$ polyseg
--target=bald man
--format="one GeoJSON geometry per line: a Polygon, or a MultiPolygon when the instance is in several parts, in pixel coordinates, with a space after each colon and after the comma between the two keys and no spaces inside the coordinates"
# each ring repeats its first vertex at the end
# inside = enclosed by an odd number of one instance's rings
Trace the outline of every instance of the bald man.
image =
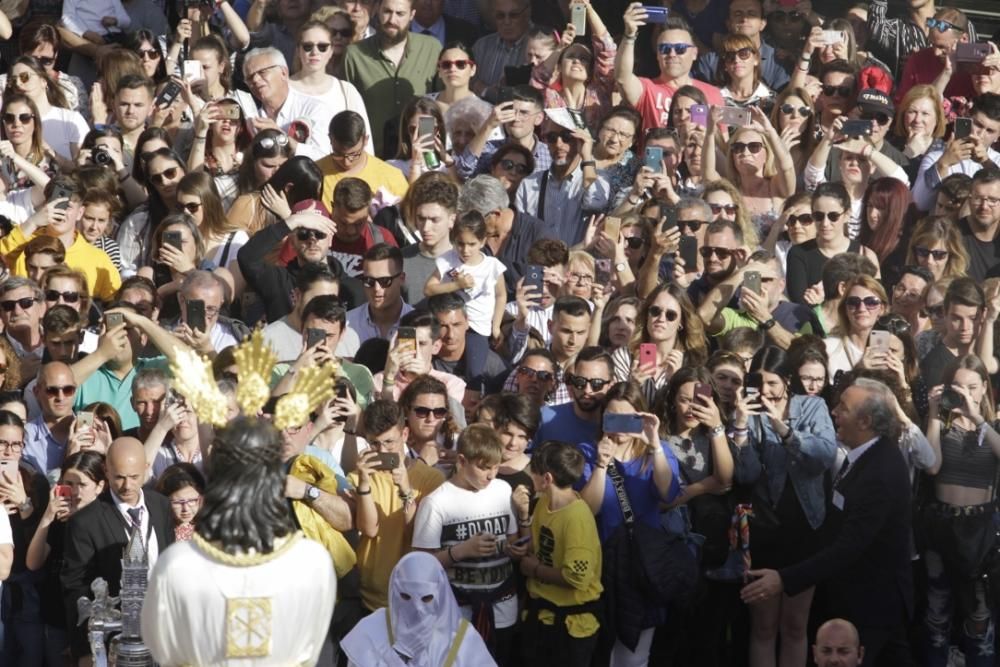
{"type": "Polygon", "coordinates": [[[71,368],[63,362],[51,362],[44,365],[39,371],[34,388],[34,394],[40,409],[40,414],[25,425],[25,445],[23,459],[43,474],[60,467],[64,458],[69,438],[70,427],[74,421],[73,406],[76,396],[77,385],[71,368]]]}
{"type": "Polygon", "coordinates": [[[90,652],[86,636],[86,625],[77,627],[77,599],[82,596],[91,597],[90,584],[99,576],[108,582],[110,595],[118,595],[121,576],[121,558],[133,526],[138,527],[147,547],[151,569],[160,552],[175,540],[169,501],[160,494],[142,487],[146,477],[146,459],[142,443],[135,438],[123,437],[112,442],[105,463],[106,486],[104,492],[94,501],[73,515],[67,524],[64,563],[61,575],[65,606],[71,634],[71,647],[75,659],[86,658],[90,652]]]}
{"type": "Polygon", "coordinates": [[[816,641],[813,647],[813,654],[817,667],[857,667],[863,663],[864,649],[860,644],[860,638],[857,630],[851,622],[843,619],[836,618],[823,623],[817,632],[816,641]]]}

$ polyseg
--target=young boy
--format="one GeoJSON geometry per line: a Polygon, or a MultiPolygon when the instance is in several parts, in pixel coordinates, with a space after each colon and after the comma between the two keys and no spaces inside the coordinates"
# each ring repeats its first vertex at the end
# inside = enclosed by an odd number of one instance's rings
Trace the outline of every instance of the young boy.
{"type": "Polygon", "coordinates": [[[455,474],[422,501],[417,511],[412,547],[433,553],[448,571],[450,580],[463,614],[479,631],[500,665],[511,664],[509,660],[518,605],[513,564],[507,548],[518,539],[518,527],[511,505],[512,492],[509,483],[496,479],[503,449],[496,433],[486,425],[474,424],[465,429],[459,439],[455,474]]]}
{"type": "MultiPolygon", "coordinates": [[[[572,487],[583,472],[584,456],[570,444],[547,440],[533,454],[528,468],[539,499],[529,523],[532,537],[530,547],[511,547],[511,553],[516,557],[521,555],[520,569],[527,579],[528,598],[524,632],[524,643],[534,649],[525,656],[527,664],[547,667],[588,665],[596,646],[600,624],[596,614],[601,593],[601,548],[593,513],[572,487]]],[[[514,493],[514,506],[520,520],[528,517],[528,498],[526,493],[514,493]]]]}

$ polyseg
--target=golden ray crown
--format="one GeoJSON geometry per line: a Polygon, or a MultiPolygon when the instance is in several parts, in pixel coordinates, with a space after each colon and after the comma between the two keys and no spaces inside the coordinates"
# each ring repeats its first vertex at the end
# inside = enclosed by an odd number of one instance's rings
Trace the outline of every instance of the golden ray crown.
{"type": "Polygon", "coordinates": [[[275,409],[274,424],[276,428],[283,429],[304,424],[315,409],[333,396],[334,390],[333,378],[337,372],[338,363],[327,363],[321,366],[311,366],[300,371],[296,376],[292,390],[278,401],[275,409]]]}
{"type": "Polygon", "coordinates": [[[266,403],[271,393],[269,381],[273,367],[277,361],[277,356],[264,341],[261,329],[257,330],[237,348],[234,354],[238,369],[238,384],[236,397],[244,415],[257,416],[266,403]]]}
{"type": "Polygon", "coordinates": [[[211,363],[208,358],[188,349],[179,352],[171,363],[171,370],[173,374],[173,388],[184,397],[195,412],[199,421],[221,427],[227,423],[226,419],[228,402],[224,394],[219,390],[213,375],[211,363]]]}

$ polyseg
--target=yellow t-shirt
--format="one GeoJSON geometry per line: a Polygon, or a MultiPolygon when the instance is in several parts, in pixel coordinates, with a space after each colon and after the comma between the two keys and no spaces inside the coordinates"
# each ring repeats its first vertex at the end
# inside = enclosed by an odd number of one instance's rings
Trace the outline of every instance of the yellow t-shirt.
{"type": "MultiPolygon", "coordinates": [[[[541,565],[558,568],[571,587],[541,582],[531,576],[527,580],[527,590],[530,597],[544,599],[559,607],[574,606],[596,601],[603,591],[601,580],[602,551],[594,517],[588,505],[579,497],[567,506],[555,511],[549,511],[549,498],[543,495],[537,504],[532,519],[532,541],[541,565]]],[[[575,638],[591,637],[600,627],[599,621],[592,613],[567,615],[566,624],[568,633],[575,638]]],[[[552,624],[555,616],[550,611],[541,610],[538,617],[543,623],[552,624]]]]}
{"type": "Polygon", "coordinates": [[[409,184],[400,170],[372,155],[368,155],[365,167],[359,172],[355,174],[336,172],[330,155],[318,161],[317,165],[323,174],[323,178],[321,199],[331,212],[333,208],[333,195],[336,185],[342,180],[349,177],[359,178],[367,183],[373,192],[373,200],[380,203],[380,207],[397,203],[407,192],[409,184]]]}
{"type": "MultiPolygon", "coordinates": [[[[375,610],[388,605],[388,587],[391,572],[402,556],[409,551],[414,525],[406,525],[403,504],[398,495],[398,490],[392,480],[391,473],[379,471],[371,476],[371,493],[377,509],[379,526],[377,537],[373,538],[362,536],[357,549],[357,561],[359,570],[362,601],[369,610],[375,610]]],[[[418,503],[425,496],[437,489],[445,480],[441,472],[416,459],[408,468],[408,477],[418,503]]],[[[356,489],[359,482],[358,472],[354,472],[348,476],[356,489]]]]}
{"type": "MultiPolygon", "coordinates": [[[[107,254],[102,250],[92,245],[80,234],[76,233],[73,243],[66,249],[65,264],[71,268],[82,272],[87,278],[90,295],[100,301],[107,302],[112,300],[121,284],[120,274],[107,254]]],[[[28,277],[24,246],[32,239],[45,234],[45,229],[40,229],[33,233],[30,239],[25,237],[19,227],[15,227],[9,235],[0,240],[0,253],[4,256],[13,275],[28,277]]]]}

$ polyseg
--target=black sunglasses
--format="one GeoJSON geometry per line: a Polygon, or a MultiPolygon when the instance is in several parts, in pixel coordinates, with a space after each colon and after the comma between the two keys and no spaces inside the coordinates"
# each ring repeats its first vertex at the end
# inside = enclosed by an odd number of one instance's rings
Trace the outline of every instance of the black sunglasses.
{"type": "Polygon", "coordinates": [[[697,220],[678,220],[677,223],[678,229],[682,231],[687,230],[692,233],[696,233],[700,229],[702,225],[707,224],[703,221],[697,220]]]}
{"type": "Polygon", "coordinates": [[[740,154],[747,151],[754,155],[758,154],[763,149],[764,145],[762,142],[751,142],[747,143],[739,142],[733,142],[731,145],[731,153],[736,154],[740,154]]]}
{"type": "Polygon", "coordinates": [[[880,317],[876,321],[875,329],[887,331],[897,336],[909,333],[911,329],[911,325],[908,321],[896,314],[891,314],[880,317]]]}
{"type": "Polygon", "coordinates": [[[937,261],[943,261],[947,259],[949,255],[949,250],[932,250],[923,246],[916,246],[914,249],[914,256],[920,259],[926,259],[930,257],[937,261]]]}
{"type": "Polygon", "coordinates": [[[300,228],[296,230],[296,237],[299,241],[304,242],[308,241],[311,239],[319,241],[326,239],[327,235],[325,232],[311,229],[300,228]]]}
{"type": "Polygon", "coordinates": [[[699,247],[699,253],[703,258],[707,259],[713,255],[713,254],[722,260],[727,260],[733,255],[733,250],[728,248],[705,246],[699,247]]]}
{"type": "Polygon", "coordinates": [[[47,302],[55,302],[60,300],[60,297],[66,303],[74,303],[78,302],[80,298],[80,292],[68,291],[62,292],[50,289],[45,291],[44,295],[47,302]]]}
{"type": "Polygon", "coordinates": [[[542,135],[544,141],[550,144],[554,143],[558,140],[561,139],[564,143],[569,144],[575,141],[575,137],[570,130],[563,130],[561,131],[550,131],[542,135]]]}
{"type": "Polygon", "coordinates": [[[837,222],[844,213],[843,211],[838,212],[834,211],[827,212],[815,211],[811,214],[813,220],[818,223],[824,221],[825,218],[831,222],[837,222]]]}
{"type": "Polygon", "coordinates": [[[942,304],[938,304],[933,306],[926,306],[925,311],[926,311],[926,315],[934,319],[938,319],[944,316],[945,312],[945,306],[942,304]]]}
{"type": "Polygon", "coordinates": [[[584,390],[588,384],[595,391],[601,391],[605,386],[610,385],[612,381],[598,378],[587,378],[573,374],[566,373],[565,378],[565,382],[578,390],[584,390]]]}
{"type": "Polygon", "coordinates": [[[315,50],[317,50],[321,53],[326,53],[332,45],[329,43],[323,43],[303,42],[301,45],[303,49],[306,53],[311,53],[315,50]]]}
{"type": "Polygon", "coordinates": [[[673,322],[677,320],[680,315],[677,311],[671,310],[667,310],[655,305],[651,305],[648,309],[648,316],[652,319],[656,319],[663,315],[665,316],[668,322],[673,322]]]}
{"type": "Polygon", "coordinates": [[[724,205],[716,204],[709,204],[711,210],[714,215],[717,215],[724,210],[728,214],[732,214],[736,212],[737,208],[735,204],[724,205]]]}
{"type": "Polygon", "coordinates": [[[51,57],[36,57],[36,59],[43,68],[49,68],[53,66],[55,62],[55,58],[51,57]]]}
{"type": "Polygon", "coordinates": [[[164,186],[168,180],[173,180],[177,175],[180,170],[180,167],[170,167],[159,173],[149,175],[150,180],[154,185],[164,186]]]}
{"type": "Polygon", "coordinates": [[[789,216],[786,222],[786,226],[796,225],[807,226],[814,224],[813,216],[810,212],[809,214],[802,214],[797,216],[793,215],[789,216]]]}
{"type": "Polygon", "coordinates": [[[0,301],[0,307],[3,311],[8,312],[14,311],[15,307],[19,306],[22,310],[26,310],[36,303],[36,299],[32,297],[26,297],[14,300],[8,300],[0,301]]]}
{"type": "Polygon", "coordinates": [[[375,277],[364,275],[360,276],[359,278],[365,288],[373,288],[376,283],[383,289],[387,289],[393,284],[394,280],[402,275],[402,273],[398,273],[391,276],[381,277],[375,277]]]}
{"type": "Polygon", "coordinates": [[[519,366],[517,370],[519,374],[533,379],[536,378],[543,382],[548,382],[554,378],[554,374],[551,372],[543,370],[537,370],[523,366],[519,366]]]}
{"type": "Polygon", "coordinates": [[[853,88],[850,86],[836,86],[823,84],[822,89],[823,95],[832,96],[836,95],[843,98],[849,97],[853,92],[853,88]]]}
{"type": "Polygon", "coordinates": [[[4,123],[8,125],[12,125],[15,119],[22,125],[26,125],[34,119],[34,115],[30,113],[23,113],[19,114],[9,113],[4,113],[2,117],[4,123]]]}
{"type": "Polygon", "coordinates": [[[738,59],[742,61],[750,58],[755,52],[755,50],[749,47],[744,47],[734,51],[726,51],[723,55],[723,61],[730,63],[734,62],[738,59]]]}
{"type": "Polygon", "coordinates": [[[864,297],[851,296],[844,299],[844,303],[848,309],[856,310],[862,307],[862,305],[869,310],[874,310],[883,304],[883,302],[880,298],[872,296],[864,297]]]}
{"type": "Polygon", "coordinates": [[[633,249],[638,249],[642,247],[645,243],[645,239],[640,236],[631,236],[623,238],[628,248],[633,249]]]}
{"type": "Polygon", "coordinates": [[[809,117],[813,111],[807,106],[795,107],[790,104],[783,104],[780,108],[781,112],[786,115],[792,115],[796,112],[802,117],[809,117]]]}
{"type": "Polygon", "coordinates": [[[892,120],[889,115],[879,112],[875,113],[864,113],[860,115],[860,119],[868,121],[874,121],[883,126],[888,125],[892,120]]]}
{"type": "Polygon", "coordinates": [[[444,407],[436,408],[432,408],[421,406],[414,406],[412,410],[416,416],[423,419],[433,414],[434,418],[439,419],[443,419],[448,413],[448,408],[444,407]]]}
{"type": "Polygon", "coordinates": [[[509,159],[501,159],[499,165],[504,171],[514,171],[518,174],[523,176],[528,174],[529,170],[527,164],[515,162],[509,159]]]}

